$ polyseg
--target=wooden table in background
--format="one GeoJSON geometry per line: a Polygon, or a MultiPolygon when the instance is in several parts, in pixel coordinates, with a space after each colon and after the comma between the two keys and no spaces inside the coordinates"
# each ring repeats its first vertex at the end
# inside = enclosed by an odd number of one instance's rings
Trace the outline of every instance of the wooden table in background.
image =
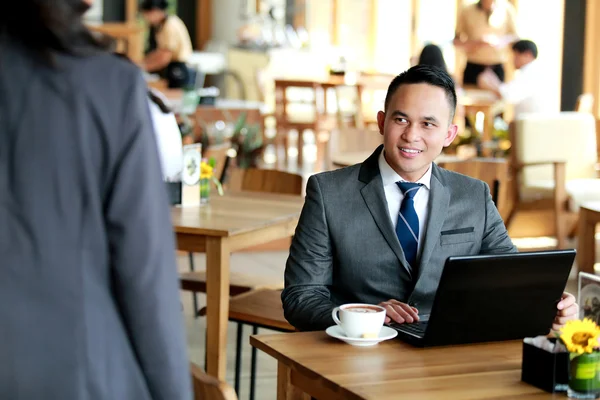
{"type": "Polygon", "coordinates": [[[483,146],[482,155],[486,157],[490,156],[491,152],[490,148],[486,147],[486,144],[490,143],[493,137],[494,127],[494,117],[502,111],[504,104],[494,93],[489,91],[470,87],[467,87],[458,93],[458,104],[464,106],[465,110],[465,115],[475,115],[479,112],[484,113],[484,125],[481,139],[483,146]]]}
{"type": "Polygon", "coordinates": [[[241,192],[212,197],[208,205],[194,207],[172,207],[172,220],[176,234],[178,250],[189,252],[206,252],[207,294],[207,373],[221,380],[225,380],[228,311],[229,307],[229,259],[232,252],[252,246],[267,243],[278,239],[292,236],[298,221],[304,198],[297,196],[273,195],[258,193],[241,192]]]}
{"type": "Polygon", "coordinates": [[[329,400],[402,399],[420,400],[457,399],[549,399],[567,398],[565,394],[551,394],[521,381],[522,342],[516,341],[461,346],[437,347],[424,349],[416,348],[395,339],[384,342],[372,347],[354,347],[330,337],[324,331],[251,336],[251,344],[275,358],[278,362],[277,400],[283,400],[316,398],[329,400]]]}

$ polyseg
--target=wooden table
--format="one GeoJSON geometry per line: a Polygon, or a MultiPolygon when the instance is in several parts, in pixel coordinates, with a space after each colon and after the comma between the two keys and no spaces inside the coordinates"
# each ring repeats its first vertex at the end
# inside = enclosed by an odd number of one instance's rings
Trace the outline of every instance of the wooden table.
{"type": "MultiPolygon", "coordinates": [[[[366,151],[346,152],[337,154],[332,156],[331,160],[333,165],[337,167],[344,167],[354,165],[360,163],[364,161],[373,153],[374,149],[366,151]]],[[[461,160],[458,156],[440,154],[435,160],[436,164],[442,166],[444,162],[455,161],[461,160]]]]}
{"type": "Polygon", "coordinates": [[[596,246],[595,235],[596,229],[596,225],[600,223],[600,201],[596,202],[588,202],[581,205],[579,212],[578,243],[577,258],[579,270],[593,274],[594,274],[594,266],[596,259],[596,254],[595,250],[596,246]]]}
{"type": "Polygon", "coordinates": [[[452,347],[439,347],[423,349],[415,348],[396,339],[387,341],[372,347],[354,347],[328,336],[323,331],[251,336],[251,344],[275,358],[278,362],[277,400],[308,399],[312,396],[318,399],[334,400],[339,399],[357,400],[372,399],[382,400],[391,399],[431,400],[446,399],[540,399],[566,398],[565,394],[552,395],[521,381],[522,342],[515,341],[452,347]]]}
{"type": "Polygon", "coordinates": [[[207,294],[207,373],[222,380],[225,380],[227,331],[229,300],[229,259],[232,252],[252,246],[267,243],[277,239],[292,236],[298,221],[304,198],[297,196],[275,195],[245,192],[240,192],[213,197],[208,205],[196,207],[173,207],[171,215],[177,240],[177,250],[189,252],[206,252],[207,294]]]}
{"type": "Polygon", "coordinates": [[[490,143],[493,137],[494,127],[494,117],[501,112],[504,107],[504,103],[491,91],[484,90],[470,87],[467,87],[457,93],[458,97],[458,104],[464,106],[466,115],[474,115],[481,111],[484,115],[484,125],[481,139],[483,144],[482,151],[484,157],[490,156],[491,152],[490,148],[485,145],[490,143]]]}

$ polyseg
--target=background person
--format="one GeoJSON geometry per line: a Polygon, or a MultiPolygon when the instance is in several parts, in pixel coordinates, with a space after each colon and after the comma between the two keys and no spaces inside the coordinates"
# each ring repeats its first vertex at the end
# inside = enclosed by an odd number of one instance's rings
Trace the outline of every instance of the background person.
{"type": "Polygon", "coordinates": [[[190,73],[186,64],[193,51],[189,32],[181,19],[175,15],[167,15],[168,4],[166,0],[145,0],[140,7],[143,17],[148,23],[150,27],[149,38],[147,53],[143,62],[144,69],[150,73],[158,73],[167,80],[170,88],[181,88],[187,85],[190,79],[190,73]]]}
{"type": "Polygon", "coordinates": [[[505,74],[503,64],[506,60],[506,47],[511,43],[518,40],[515,19],[515,11],[512,5],[505,0],[481,0],[476,3],[465,7],[461,10],[458,18],[454,42],[455,46],[464,50],[466,55],[467,61],[463,74],[463,85],[477,84],[477,76],[487,68],[491,69],[502,82],[505,78],[505,74]]]}

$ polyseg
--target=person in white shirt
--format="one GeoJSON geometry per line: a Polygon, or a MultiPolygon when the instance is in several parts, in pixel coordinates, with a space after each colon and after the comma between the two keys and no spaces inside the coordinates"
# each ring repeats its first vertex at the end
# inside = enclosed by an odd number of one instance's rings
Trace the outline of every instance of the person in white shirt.
{"type": "Polygon", "coordinates": [[[149,100],[149,105],[157,143],[162,167],[164,181],[175,181],[179,180],[182,169],[182,140],[180,131],[175,116],[166,104],[166,100],[161,93],[153,89],[148,90],[149,100]]]}
{"type": "Polygon", "coordinates": [[[479,87],[493,91],[499,97],[510,104],[514,104],[515,118],[524,113],[548,111],[549,107],[545,93],[544,86],[544,74],[539,65],[537,60],[538,50],[534,42],[527,40],[520,40],[513,44],[512,48],[514,57],[514,67],[518,70],[514,79],[507,83],[502,83],[491,70],[484,71],[478,78],[477,82],[479,87]]]}

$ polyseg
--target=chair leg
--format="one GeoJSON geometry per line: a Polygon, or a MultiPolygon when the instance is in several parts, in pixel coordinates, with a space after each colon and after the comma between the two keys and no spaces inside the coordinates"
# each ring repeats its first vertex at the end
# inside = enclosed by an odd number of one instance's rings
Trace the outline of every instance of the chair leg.
{"type": "MultiPolygon", "coordinates": [[[[256,379],[257,349],[253,346],[251,350],[251,362],[250,385],[250,400],[255,400],[255,387],[256,379]]],[[[258,326],[253,326],[252,334],[254,335],[258,334],[258,326]]]]}
{"type": "MultiPolygon", "coordinates": [[[[193,308],[194,318],[196,318],[199,316],[198,311],[199,313],[198,301],[196,292],[192,292],[193,308]]],[[[192,252],[189,252],[188,254],[190,269],[193,272],[195,269],[194,261],[192,252]]]]}
{"type": "Polygon", "coordinates": [[[235,369],[234,386],[235,391],[239,396],[240,390],[241,369],[242,363],[242,346],[243,324],[238,322],[237,326],[236,349],[235,369]]]}

